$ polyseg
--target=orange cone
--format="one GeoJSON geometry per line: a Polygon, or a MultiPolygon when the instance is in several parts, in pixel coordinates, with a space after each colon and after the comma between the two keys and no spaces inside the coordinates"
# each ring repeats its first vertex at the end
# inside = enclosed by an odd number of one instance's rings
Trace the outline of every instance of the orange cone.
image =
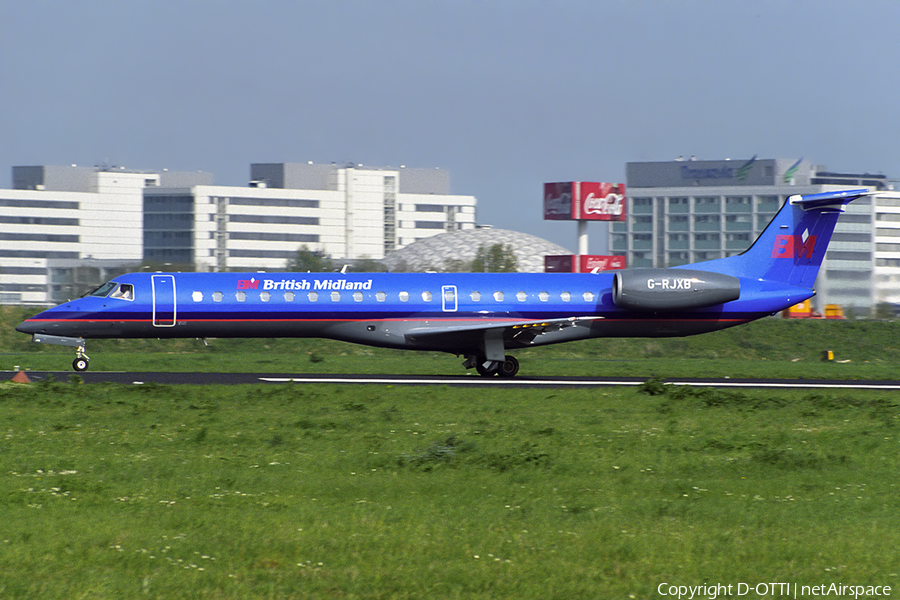
{"type": "Polygon", "coordinates": [[[31,381],[27,375],[24,371],[20,371],[15,375],[14,375],[11,381],[18,383],[30,383],[31,381]]]}

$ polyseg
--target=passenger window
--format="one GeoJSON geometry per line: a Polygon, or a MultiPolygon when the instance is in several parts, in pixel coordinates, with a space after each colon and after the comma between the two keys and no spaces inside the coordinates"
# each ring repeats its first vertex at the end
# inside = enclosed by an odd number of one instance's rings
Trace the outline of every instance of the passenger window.
{"type": "Polygon", "coordinates": [[[339,291],[332,291],[330,296],[332,302],[339,302],[341,299],[341,295],[339,291]]]}
{"type": "Polygon", "coordinates": [[[432,301],[433,297],[432,292],[428,291],[426,291],[422,293],[422,297],[423,301],[428,302],[432,301]]]}
{"type": "Polygon", "coordinates": [[[376,295],[376,299],[378,302],[382,302],[386,301],[386,293],[382,291],[377,291],[375,297],[376,295]]]}
{"type": "Polygon", "coordinates": [[[547,302],[549,299],[549,293],[545,291],[541,291],[538,296],[540,301],[543,302],[547,302]]]}
{"type": "Polygon", "coordinates": [[[245,301],[247,296],[246,292],[242,291],[238,291],[237,293],[236,291],[236,300],[239,302],[243,302],[245,301]]]}
{"type": "Polygon", "coordinates": [[[583,297],[586,303],[587,302],[593,302],[594,300],[594,293],[589,291],[585,292],[584,291],[583,297]]]}
{"type": "Polygon", "coordinates": [[[399,292],[399,300],[402,302],[406,302],[409,300],[409,296],[408,292],[404,291],[400,291],[402,292],[399,292]]]}
{"type": "Polygon", "coordinates": [[[202,302],[203,298],[203,293],[200,291],[194,291],[192,294],[192,298],[194,302],[202,302]]]}
{"type": "Polygon", "coordinates": [[[497,292],[494,292],[493,297],[497,302],[501,302],[504,300],[504,296],[503,292],[499,291],[495,291],[497,292]]]}
{"type": "Polygon", "coordinates": [[[525,302],[527,299],[527,294],[523,291],[519,291],[516,295],[518,301],[521,302],[525,302]]]}
{"type": "Polygon", "coordinates": [[[214,302],[220,302],[224,299],[224,295],[221,291],[217,291],[212,293],[212,298],[214,302]]]}
{"type": "Polygon", "coordinates": [[[264,302],[268,302],[269,301],[271,297],[271,293],[267,291],[264,291],[260,293],[260,300],[264,302]]]}
{"type": "Polygon", "coordinates": [[[357,291],[353,293],[353,300],[356,302],[362,302],[363,300],[363,293],[359,291],[357,291]]]}
{"type": "Polygon", "coordinates": [[[316,302],[318,299],[318,293],[313,291],[312,291],[308,293],[308,298],[310,302],[316,302]]]}
{"type": "Polygon", "coordinates": [[[478,291],[472,291],[470,295],[471,300],[475,302],[479,302],[481,299],[481,293],[478,291]]]}
{"type": "Polygon", "coordinates": [[[284,294],[284,298],[285,302],[293,302],[295,298],[295,293],[291,291],[286,291],[284,294]]]}
{"type": "Polygon", "coordinates": [[[571,296],[570,292],[562,292],[561,294],[561,298],[563,302],[568,302],[571,300],[571,296]]]}

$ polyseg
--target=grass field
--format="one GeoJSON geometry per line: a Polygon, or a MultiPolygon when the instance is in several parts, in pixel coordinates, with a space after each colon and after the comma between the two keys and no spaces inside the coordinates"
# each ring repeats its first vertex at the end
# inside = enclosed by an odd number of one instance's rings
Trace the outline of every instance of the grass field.
{"type": "MultiPolygon", "coordinates": [[[[0,598],[560,598],[657,598],[661,585],[732,584],[760,582],[889,586],[900,590],[900,399],[888,392],[731,391],[663,386],[653,379],[640,388],[566,391],[373,386],[128,386],[64,383],[0,384],[0,598]]],[[[894,322],[790,323],[772,320],[712,335],[672,340],[601,340],[519,353],[524,374],[723,375],[895,378],[899,343],[894,322]],[[849,363],[821,363],[818,355],[827,348],[849,363]]],[[[452,356],[393,352],[318,341],[240,340],[161,342],[154,340],[92,343],[92,369],[257,370],[276,372],[463,372],[452,356]]],[[[0,359],[13,365],[64,370],[71,361],[71,349],[44,348],[0,328],[0,359]]],[[[8,311],[1,316],[14,321],[22,312],[8,311]]]]}
{"type": "Polygon", "coordinates": [[[900,506],[898,436],[900,405],[884,393],[837,394],[666,389],[563,392],[491,390],[478,392],[445,388],[340,387],[183,387],[4,383],[0,389],[3,471],[0,475],[0,598],[651,598],[659,585],[774,581],[899,586],[900,506]]]}

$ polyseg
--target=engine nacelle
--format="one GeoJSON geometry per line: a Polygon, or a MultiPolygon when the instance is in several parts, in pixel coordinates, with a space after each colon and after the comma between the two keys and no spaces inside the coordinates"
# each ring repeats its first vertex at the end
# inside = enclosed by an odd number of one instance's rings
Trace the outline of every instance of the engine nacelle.
{"type": "Polygon", "coordinates": [[[738,299],[740,295],[740,282],[738,278],[727,275],[702,271],[681,269],[648,269],[628,269],[615,272],[613,283],[613,302],[617,307],[638,311],[668,311],[708,307],[738,299]]]}

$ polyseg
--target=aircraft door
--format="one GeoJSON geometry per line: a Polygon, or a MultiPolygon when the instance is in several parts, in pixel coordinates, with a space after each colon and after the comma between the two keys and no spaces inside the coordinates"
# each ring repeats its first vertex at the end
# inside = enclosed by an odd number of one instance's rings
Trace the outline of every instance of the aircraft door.
{"type": "Polygon", "coordinates": [[[457,287],[453,285],[446,285],[441,288],[442,304],[442,310],[445,312],[456,312],[458,308],[457,293],[457,287]]]}
{"type": "Polygon", "coordinates": [[[152,300],[153,324],[156,327],[174,327],[176,320],[176,301],[174,276],[170,275],[153,275],[151,281],[153,301],[152,300]]]}

